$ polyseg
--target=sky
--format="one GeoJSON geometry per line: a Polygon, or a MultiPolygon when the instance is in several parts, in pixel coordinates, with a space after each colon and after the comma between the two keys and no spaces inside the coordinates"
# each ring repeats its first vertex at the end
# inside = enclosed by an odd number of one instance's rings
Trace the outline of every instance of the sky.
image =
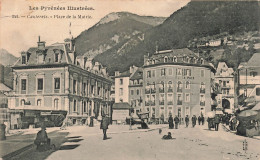
{"type": "Polygon", "coordinates": [[[39,35],[42,41],[46,41],[46,44],[49,45],[58,42],[63,42],[66,38],[70,37],[70,30],[73,37],[78,36],[81,32],[93,26],[109,13],[114,12],[120,12],[124,11],[134,13],[140,15],[169,17],[171,14],[187,4],[190,0],[0,0],[0,47],[6,50],[12,54],[18,57],[22,51],[25,51],[37,45],[38,37],[39,35]],[[68,10],[67,6],[78,7],[86,7],[95,9],[93,10],[68,10]],[[65,7],[65,10],[44,10],[49,7],[65,7]],[[78,18],[78,15],[85,16],[89,18],[78,18]],[[37,16],[43,16],[41,18],[31,18],[37,16]],[[66,17],[70,15],[70,19],[66,17]],[[76,15],[76,19],[72,17],[76,15]]]}

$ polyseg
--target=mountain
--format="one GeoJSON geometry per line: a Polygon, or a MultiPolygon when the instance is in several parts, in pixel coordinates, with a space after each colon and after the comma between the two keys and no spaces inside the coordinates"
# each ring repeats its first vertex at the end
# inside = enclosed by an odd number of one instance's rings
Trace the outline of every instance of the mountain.
{"type": "Polygon", "coordinates": [[[14,56],[6,50],[4,49],[0,49],[0,64],[5,65],[3,66],[8,66],[12,65],[16,62],[18,58],[14,56]]]}
{"type": "Polygon", "coordinates": [[[217,35],[226,32],[231,35],[251,31],[258,31],[260,24],[259,18],[260,12],[259,2],[255,1],[191,1],[185,6],[175,12],[161,24],[150,29],[147,29],[144,34],[138,34],[129,39],[112,47],[101,54],[97,55],[95,59],[108,67],[110,74],[112,74],[116,70],[124,71],[128,69],[130,65],[134,64],[138,66],[143,66],[143,55],[150,53],[150,54],[154,53],[157,43],[160,51],[161,50],[176,48],[183,48],[187,47],[189,41],[197,38],[217,35]],[[145,40],[141,40],[137,37],[143,37],[145,40]]]}
{"type": "Polygon", "coordinates": [[[94,57],[99,54],[104,52],[113,47],[129,39],[133,36],[142,33],[151,28],[162,23],[166,18],[162,17],[141,16],[134,14],[126,12],[114,12],[109,14],[103,18],[96,24],[92,27],[84,31],[77,37],[75,39],[76,52],[80,55],[85,55],[89,57],[94,57]]]}

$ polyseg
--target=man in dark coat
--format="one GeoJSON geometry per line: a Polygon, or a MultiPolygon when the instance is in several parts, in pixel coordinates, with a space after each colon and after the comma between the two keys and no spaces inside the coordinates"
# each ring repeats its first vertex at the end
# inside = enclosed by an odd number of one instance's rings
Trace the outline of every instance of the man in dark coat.
{"type": "Polygon", "coordinates": [[[201,121],[201,117],[199,115],[198,119],[198,123],[200,126],[201,121]]]}
{"type": "Polygon", "coordinates": [[[189,124],[189,118],[187,114],[185,118],[186,128],[187,128],[189,124]]]}
{"type": "Polygon", "coordinates": [[[168,120],[169,124],[169,129],[173,129],[174,128],[173,119],[172,115],[171,114],[168,120]]]}
{"type": "Polygon", "coordinates": [[[178,125],[180,120],[179,119],[177,116],[177,114],[174,119],[175,125],[175,129],[178,129],[178,125]]]}
{"type": "Polygon", "coordinates": [[[214,118],[215,126],[215,131],[218,131],[220,121],[220,117],[217,115],[216,114],[214,118]]]}
{"type": "Polygon", "coordinates": [[[202,114],[201,119],[202,125],[204,125],[205,119],[205,118],[202,114]]]}
{"type": "Polygon", "coordinates": [[[103,116],[102,117],[101,124],[100,125],[100,129],[103,129],[103,140],[106,140],[107,138],[106,132],[108,128],[109,122],[109,118],[105,115],[103,116]]]}
{"type": "Polygon", "coordinates": [[[192,121],[192,127],[195,127],[197,119],[198,118],[194,115],[193,114],[192,121]]]}

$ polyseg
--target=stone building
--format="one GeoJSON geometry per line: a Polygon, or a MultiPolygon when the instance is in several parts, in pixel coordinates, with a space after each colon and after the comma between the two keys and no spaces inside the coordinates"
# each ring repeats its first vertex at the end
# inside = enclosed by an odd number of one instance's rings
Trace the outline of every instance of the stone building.
{"type": "Polygon", "coordinates": [[[215,69],[208,63],[190,50],[186,48],[184,49],[177,49],[160,51],[155,53],[150,57],[146,56],[144,57],[143,76],[143,89],[142,93],[143,101],[143,110],[150,112],[150,117],[155,117],[155,119],[163,118],[166,121],[170,114],[176,115],[182,119],[187,115],[191,116],[194,115],[198,116],[201,114],[205,115],[206,112],[211,111],[211,87],[214,77],[215,69]]]}
{"type": "Polygon", "coordinates": [[[13,91],[9,96],[9,101],[8,101],[11,114],[11,123],[13,127],[25,128],[34,123],[34,125],[43,120],[55,125],[61,125],[60,119],[64,119],[65,114],[68,122],[72,124],[84,124],[88,123],[88,119],[93,115],[97,120],[103,113],[111,114],[110,88],[112,83],[108,76],[106,69],[99,63],[85,57],[77,55],[73,39],[66,39],[64,43],[56,43],[49,46],[46,46],[44,41],[40,41],[39,37],[38,46],[30,48],[26,52],[22,52],[18,61],[14,64],[13,69],[14,76],[13,91]]]}
{"type": "Polygon", "coordinates": [[[218,83],[220,88],[221,88],[222,98],[222,106],[224,111],[229,109],[234,110],[235,108],[235,96],[236,98],[235,91],[235,85],[234,72],[233,68],[229,68],[225,62],[219,62],[215,76],[215,82],[218,83]]]}

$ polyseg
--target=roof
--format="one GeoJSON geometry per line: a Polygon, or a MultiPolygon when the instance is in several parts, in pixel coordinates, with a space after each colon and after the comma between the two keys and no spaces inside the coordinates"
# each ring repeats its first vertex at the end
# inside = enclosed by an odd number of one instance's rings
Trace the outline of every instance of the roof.
{"type": "Polygon", "coordinates": [[[130,78],[130,80],[134,80],[143,79],[143,72],[142,68],[138,68],[135,72],[130,78]]]}
{"type": "Polygon", "coordinates": [[[0,91],[11,91],[11,88],[10,88],[4,84],[2,83],[0,83],[0,91]]]}
{"type": "Polygon", "coordinates": [[[122,102],[124,103],[114,103],[112,109],[131,109],[132,108],[128,103],[122,102]]]}
{"type": "Polygon", "coordinates": [[[120,73],[120,75],[119,76],[115,76],[115,78],[124,77],[130,77],[131,75],[130,71],[128,69],[127,71],[120,73]]]}
{"type": "Polygon", "coordinates": [[[249,60],[247,64],[248,67],[260,67],[260,53],[255,53],[249,60]]]}
{"type": "Polygon", "coordinates": [[[198,59],[198,56],[192,52],[192,51],[187,48],[181,48],[183,49],[179,49],[167,50],[159,51],[152,56],[153,58],[154,56],[154,58],[162,55],[163,54],[165,56],[174,56],[178,57],[179,56],[184,57],[182,56],[197,57],[198,59]]]}

